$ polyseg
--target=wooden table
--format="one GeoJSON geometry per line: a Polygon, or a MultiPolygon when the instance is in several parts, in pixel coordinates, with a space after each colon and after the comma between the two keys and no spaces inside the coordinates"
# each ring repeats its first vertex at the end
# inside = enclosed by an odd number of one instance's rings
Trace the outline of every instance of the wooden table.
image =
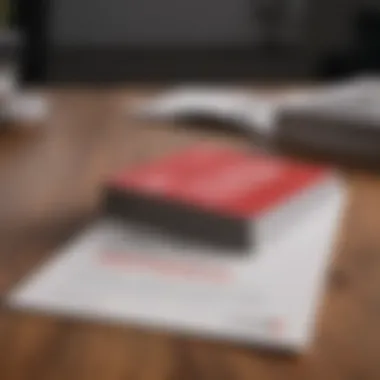
{"type": "MultiPolygon", "coordinates": [[[[3,306],[0,313],[0,380],[56,380],[119,380],[132,379],[147,380],[256,379],[379,380],[380,374],[380,179],[357,172],[348,175],[351,198],[346,220],[341,232],[334,267],[331,271],[327,292],[321,312],[314,344],[310,352],[300,357],[289,357],[262,352],[256,349],[129,327],[102,325],[61,318],[28,314],[12,311],[3,306]]],[[[240,145],[239,139],[224,135],[213,135],[174,129],[163,126],[143,126],[127,122],[120,111],[124,100],[139,96],[139,91],[120,92],[84,91],[52,91],[53,115],[46,128],[25,133],[13,133],[0,136],[0,286],[3,295],[20,279],[47,258],[54,248],[63,242],[96,213],[100,197],[99,185],[105,177],[118,168],[202,138],[227,140],[240,145]]]]}

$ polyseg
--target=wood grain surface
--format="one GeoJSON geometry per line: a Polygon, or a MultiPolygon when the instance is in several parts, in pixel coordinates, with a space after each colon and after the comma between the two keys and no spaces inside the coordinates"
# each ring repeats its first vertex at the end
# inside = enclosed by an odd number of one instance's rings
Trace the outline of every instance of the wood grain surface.
{"type": "MultiPolygon", "coordinates": [[[[0,380],[7,380],[165,380],[239,379],[282,380],[380,380],[380,179],[363,173],[347,173],[347,185],[350,190],[350,202],[337,244],[335,260],[328,277],[327,289],[319,315],[314,344],[310,351],[301,356],[276,355],[253,348],[181,336],[160,331],[145,330],[122,326],[96,324],[35,314],[25,314],[2,307],[0,311],[0,380]]],[[[123,104],[142,95],[142,91],[132,90],[121,92],[60,90],[51,92],[53,114],[45,125],[31,131],[6,133],[0,135],[0,289],[3,297],[11,287],[45,260],[56,248],[99,212],[100,186],[104,178],[121,167],[160,154],[201,139],[216,139],[228,143],[245,145],[241,139],[221,133],[214,134],[174,129],[164,125],[151,126],[129,121],[122,112],[123,104]]]]}

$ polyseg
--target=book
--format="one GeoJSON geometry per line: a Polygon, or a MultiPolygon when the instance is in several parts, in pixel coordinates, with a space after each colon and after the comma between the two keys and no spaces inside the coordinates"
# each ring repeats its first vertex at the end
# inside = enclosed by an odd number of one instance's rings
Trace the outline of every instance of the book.
{"type": "Polygon", "coordinates": [[[345,88],[331,94],[327,93],[309,102],[289,104],[281,109],[277,116],[277,128],[273,137],[275,148],[283,153],[291,152],[306,157],[310,157],[339,165],[360,167],[366,169],[379,170],[380,164],[380,81],[375,78],[362,78],[355,81],[345,88]]]}
{"type": "Polygon", "coordinates": [[[276,133],[278,115],[284,108],[301,106],[313,104],[326,100],[330,102],[338,96],[352,92],[352,88],[363,81],[369,82],[368,78],[360,80],[356,78],[345,82],[325,85],[306,90],[295,90],[278,92],[274,91],[265,91],[251,90],[230,86],[208,86],[186,85],[170,88],[148,98],[129,104],[128,113],[134,117],[151,121],[166,121],[177,125],[186,124],[195,125],[199,122],[207,127],[215,124],[231,131],[239,131],[249,135],[254,138],[270,142],[276,133]]]}
{"type": "Polygon", "coordinates": [[[271,156],[210,143],[200,143],[181,149],[174,153],[140,165],[120,171],[110,178],[106,186],[104,207],[107,214],[120,217],[130,223],[134,222],[170,234],[173,238],[179,237],[219,246],[222,249],[235,248],[234,252],[244,253],[248,249],[268,244],[286,232],[290,222],[295,223],[306,218],[321,198],[328,194],[335,185],[335,177],[330,169],[320,166],[307,164],[288,158],[271,156]]]}
{"type": "Polygon", "coordinates": [[[169,89],[147,99],[134,103],[128,110],[129,114],[138,119],[157,121],[163,120],[178,125],[200,125],[208,127],[214,126],[255,136],[258,140],[271,135],[277,107],[282,103],[284,96],[265,96],[248,91],[231,87],[215,86],[196,86],[180,86],[169,89]]]}

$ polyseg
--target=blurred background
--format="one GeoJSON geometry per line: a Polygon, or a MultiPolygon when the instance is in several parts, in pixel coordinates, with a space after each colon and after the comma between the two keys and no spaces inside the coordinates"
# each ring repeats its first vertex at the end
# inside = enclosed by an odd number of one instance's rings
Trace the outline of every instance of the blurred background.
{"type": "MultiPolygon", "coordinates": [[[[76,82],[108,83],[135,80],[221,80],[297,78],[315,78],[344,76],[359,71],[377,70],[380,66],[380,6],[376,0],[290,0],[284,1],[262,0],[121,0],[24,0],[13,0],[11,12],[3,12],[2,20],[7,13],[11,14],[11,22],[19,27],[25,37],[23,69],[24,78],[29,81],[76,82]]],[[[2,8],[7,9],[7,1],[2,0],[2,8]]]]}
{"type": "MultiPolygon", "coordinates": [[[[273,93],[276,97],[288,90],[309,88],[362,73],[377,73],[380,69],[380,1],[373,0],[0,0],[0,124],[0,294],[5,298],[13,287],[37,268],[60,246],[100,215],[107,178],[123,169],[202,141],[243,148],[257,144],[254,122],[249,136],[224,129],[217,122],[213,130],[190,124],[178,129],[166,122],[159,123],[137,120],[128,113],[138,102],[153,96],[161,83],[202,82],[236,82],[257,93],[256,111],[264,110],[266,95],[273,93]],[[256,86],[261,81],[270,88],[256,86]]],[[[380,250],[380,179],[354,171],[346,177],[352,200],[337,250],[340,254],[328,276],[328,296],[315,339],[316,347],[305,359],[291,361],[243,349],[157,334],[153,335],[130,328],[108,327],[56,317],[28,316],[3,307],[0,311],[1,380],[43,379],[118,380],[135,375],[140,379],[236,378],[285,379],[380,379],[378,356],[380,344],[379,324],[380,250]]],[[[305,160],[309,153],[325,155],[331,164],[340,166],[340,156],[352,166],[380,170],[380,129],[367,112],[356,112],[364,118],[352,126],[350,116],[369,103],[377,116],[377,98],[368,92],[357,103],[358,107],[341,105],[331,122],[325,123],[323,112],[290,114],[285,131],[275,143],[289,146],[305,160]]],[[[87,288],[104,290],[106,305],[124,305],[109,290],[115,278],[111,275],[87,288]]],[[[78,276],[78,284],[60,276],[68,300],[75,299],[86,278],[78,276]],[[66,284],[72,285],[73,293],[67,292],[66,284]]],[[[258,131],[279,131],[275,116],[258,131]]],[[[279,323],[259,325],[277,335],[279,323]]],[[[96,304],[99,298],[95,289],[93,297],[82,298],[96,304]]],[[[295,269],[294,274],[306,279],[313,277],[295,269]]],[[[378,96],[378,82],[371,77],[374,91],[378,96]]],[[[233,324],[240,324],[241,319],[233,319],[233,324]]],[[[75,269],[68,275],[81,273],[75,269]]]]}

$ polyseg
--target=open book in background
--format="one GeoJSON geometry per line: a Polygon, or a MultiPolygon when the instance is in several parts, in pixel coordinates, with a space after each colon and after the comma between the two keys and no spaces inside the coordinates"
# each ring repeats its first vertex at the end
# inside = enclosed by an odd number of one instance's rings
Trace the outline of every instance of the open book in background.
{"type": "Polygon", "coordinates": [[[219,86],[183,86],[169,90],[136,105],[132,110],[133,115],[151,120],[166,120],[178,125],[194,125],[200,122],[206,127],[218,126],[225,130],[238,131],[251,138],[254,144],[265,144],[267,148],[287,152],[297,152],[305,157],[322,159],[338,164],[356,165],[372,169],[380,168],[380,114],[380,81],[375,77],[359,77],[345,82],[333,83],[306,91],[295,91],[271,94],[219,86]]]}
{"type": "Polygon", "coordinates": [[[211,127],[215,126],[229,130],[242,132],[259,137],[269,136],[273,133],[274,121],[277,109],[283,100],[284,96],[270,95],[264,95],[250,91],[231,87],[215,86],[196,86],[180,86],[163,92],[137,104],[130,110],[132,115],[136,117],[153,121],[169,121],[178,125],[201,124],[206,127],[211,127]]]}

